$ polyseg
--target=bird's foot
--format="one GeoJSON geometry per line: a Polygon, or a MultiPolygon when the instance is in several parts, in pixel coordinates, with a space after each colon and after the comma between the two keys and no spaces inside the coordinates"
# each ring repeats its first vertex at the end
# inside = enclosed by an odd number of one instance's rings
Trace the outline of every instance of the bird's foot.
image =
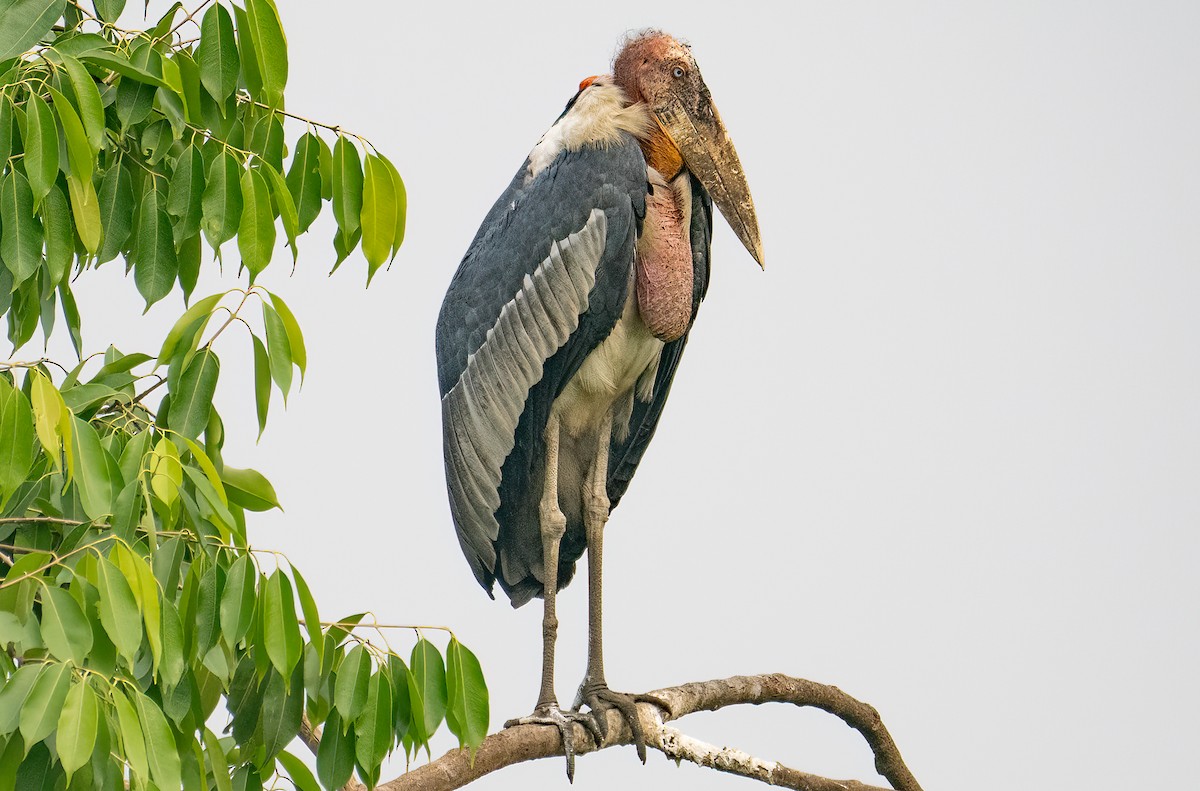
{"type": "Polygon", "coordinates": [[[603,681],[598,683],[585,681],[581,686],[576,699],[577,711],[584,703],[588,706],[590,714],[600,735],[597,744],[607,736],[607,712],[611,709],[616,709],[629,725],[637,754],[642,763],[646,763],[646,747],[645,734],[637,710],[637,703],[651,703],[669,714],[671,709],[668,703],[654,695],[613,692],[603,681]]]}
{"type": "Polygon", "coordinates": [[[591,715],[575,711],[564,711],[555,704],[538,706],[531,715],[505,721],[506,728],[518,725],[549,725],[558,728],[567,764],[566,769],[569,782],[573,782],[576,754],[573,724],[578,723],[584,727],[592,737],[596,746],[601,746],[602,734],[595,720],[591,715]]]}

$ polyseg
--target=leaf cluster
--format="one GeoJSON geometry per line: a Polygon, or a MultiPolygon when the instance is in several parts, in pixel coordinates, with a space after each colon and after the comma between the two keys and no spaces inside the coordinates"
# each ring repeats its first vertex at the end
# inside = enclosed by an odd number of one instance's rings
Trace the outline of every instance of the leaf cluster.
{"type": "Polygon", "coordinates": [[[60,306],[81,361],[56,374],[45,360],[0,363],[0,789],[259,789],[284,776],[298,789],[340,788],[354,772],[369,786],[378,782],[382,761],[398,747],[413,757],[443,724],[471,750],[487,734],[489,697],[477,659],[452,635],[442,651],[420,633],[406,656],[366,640],[362,615],[325,623],[301,573],[279,555],[250,548],[246,514],[280,507],[275,490],[262,473],[225,464],[225,426],[214,404],[225,346],[244,328],[254,355],[254,402],[261,436],[275,392],[285,400],[308,366],[300,323],[280,296],[252,283],[273,259],[279,226],[295,257],[297,239],[327,207],[335,217],[338,266],[360,244],[371,275],[395,256],[404,233],[405,189],[393,165],[361,139],[311,121],[290,152],[284,137],[287,42],[273,0],[203,3],[189,12],[178,2],[148,31],[118,28],[125,0],[18,0],[0,5],[0,309],[15,347],[28,342],[40,324],[48,339],[60,306]],[[219,259],[232,245],[252,285],[195,299],[170,329],[156,354],[118,350],[83,358],[80,319],[72,291],[81,272],[121,257],[148,307],[178,288],[190,302],[206,242],[219,259]],[[315,777],[288,749],[305,721],[322,730],[315,777]]]}
{"type": "Polygon", "coordinates": [[[30,340],[40,324],[49,338],[59,303],[79,353],[80,319],[72,292],[73,274],[122,257],[147,308],[178,288],[187,301],[198,279],[205,242],[220,261],[225,244],[234,240],[239,263],[252,281],[272,262],[280,227],[295,262],[298,240],[327,204],[337,220],[335,269],[361,243],[369,278],[395,255],[403,239],[406,198],[403,182],[392,163],[360,139],[311,120],[291,151],[285,141],[283,101],[288,72],[287,44],[274,0],[246,0],[245,5],[210,3],[199,21],[176,2],[151,30],[128,31],[113,24],[126,4],[118,0],[93,3],[95,14],[61,0],[25,0],[7,5],[0,17],[0,313],[8,313],[8,338],[17,348],[30,340]],[[179,31],[189,25],[199,34],[188,40],[179,31]],[[332,146],[319,134],[330,131],[332,146]]]}

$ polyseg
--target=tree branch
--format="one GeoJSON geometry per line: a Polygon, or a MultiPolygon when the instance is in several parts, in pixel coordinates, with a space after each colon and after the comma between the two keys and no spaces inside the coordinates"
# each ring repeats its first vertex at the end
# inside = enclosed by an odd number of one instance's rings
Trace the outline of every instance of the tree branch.
{"type": "MultiPolygon", "coordinates": [[[[695,712],[716,710],[733,705],[775,702],[818,708],[835,716],[862,734],[873,752],[877,771],[898,791],[922,791],[875,709],[834,687],[780,674],[765,674],[683,684],[649,693],[670,704],[671,712],[662,712],[650,703],[639,704],[638,710],[649,745],[675,760],[685,760],[714,769],[801,791],[887,791],[879,787],[852,780],[835,780],[795,770],[777,762],[763,760],[731,747],[713,747],[664,724],[695,712]]],[[[491,772],[520,762],[563,755],[557,730],[532,724],[508,728],[486,738],[471,761],[465,749],[451,750],[438,759],[377,787],[383,791],[444,791],[459,788],[491,772]]],[[[597,747],[583,727],[575,725],[576,751],[581,754],[632,743],[632,732],[616,710],[608,711],[608,737],[597,747]]]]}

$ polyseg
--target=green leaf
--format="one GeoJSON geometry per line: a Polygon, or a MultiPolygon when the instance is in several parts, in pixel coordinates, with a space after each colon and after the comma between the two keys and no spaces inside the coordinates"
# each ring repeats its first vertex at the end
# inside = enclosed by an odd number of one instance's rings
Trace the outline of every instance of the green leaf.
{"type": "MultiPolygon", "coordinates": [[[[360,227],[360,219],[363,202],[363,173],[357,148],[343,136],[339,135],[332,152],[332,171],[334,216],[343,239],[348,241],[360,227]]],[[[345,249],[350,249],[354,245],[347,244],[345,249]]]]}
{"type": "Polygon", "coordinates": [[[206,453],[196,442],[185,438],[186,443],[196,463],[200,468],[218,502],[223,505],[227,505],[228,501],[218,471],[206,453]]]}
{"type": "MultiPolygon", "coordinates": [[[[31,339],[38,325],[42,310],[40,294],[39,278],[30,278],[11,294],[12,307],[8,311],[8,337],[14,348],[20,348],[31,339]]],[[[4,278],[11,284],[11,276],[5,269],[4,278]]]]}
{"type": "Polygon", "coordinates": [[[270,760],[299,734],[304,708],[303,679],[303,666],[298,662],[289,681],[273,670],[269,671],[263,693],[263,703],[261,716],[263,744],[266,752],[266,761],[270,760]]]}
{"type": "Polygon", "coordinates": [[[281,120],[273,113],[269,113],[260,117],[257,122],[247,126],[247,147],[256,154],[261,163],[277,170],[282,168],[284,141],[284,130],[281,120]]]}
{"type": "Polygon", "coordinates": [[[201,153],[194,144],[188,146],[180,156],[171,179],[166,206],[167,212],[176,218],[173,235],[176,245],[199,232],[202,213],[202,196],[204,189],[204,165],[201,153]]]}
{"type": "Polygon", "coordinates": [[[259,427],[258,438],[260,439],[265,428],[268,416],[271,390],[271,380],[270,361],[265,344],[255,335],[251,335],[254,352],[254,374],[256,413],[259,427]]]}
{"type": "Polygon", "coordinates": [[[134,197],[132,189],[132,182],[129,170],[118,161],[106,171],[102,180],[98,198],[100,214],[103,219],[104,227],[103,239],[97,255],[98,263],[104,263],[113,259],[124,249],[133,227],[134,209],[134,197]]]}
{"type": "Polygon", "coordinates": [[[180,287],[183,292],[185,305],[187,304],[198,280],[201,258],[201,241],[198,233],[178,243],[179,279],[180,287]]]}
{"type": "Polygon", "coordinates": [[[77,464],[75,481],[84,510],[90,519],[97,520],[113,513],[114,498],[122,485],[119,468],[116,462],[103,447],[96,432],[88,422],[75,418],[72,437],[72,448],[77,464]]]}
{"type": "Polygon", "coordinates": [[[152,434],[148,429],[136,433],[129,439],[118,461],[123,480],[130,481],[136,483],[141,477],[141,471],[145,455],[149,450],[149,442],[152,434]]]}
{"type": "Polygon", "coordinates": [[[257,51],[252,33],[252,28],[247,11],[243,8],[235,4],[233,10],[236,19],[237,47],[240,54],[241,80],[251,97],[258,100],[262,100],[263,88],[262,78],[259,67],[257,51]]]}
{"type": "Polygon", "coordinates": [[[240,65],[234,34],[233,22],[228,11],[221,4],[215,4],[205,13],[201,25],[201,38],[196,50],[196,59],[200,68],[200,75],[202,84],[218,105],[222,105],[236,90],[240,65]]]}
{"type": "Polygon", "coordinates": [[[41,205],[46,253],[46,262],[51,284],[65,284],[75,252],[74,230],[69,205],[60,187],[56,184],[51,187],[41,205]]]}
{"type": "Polygon", "coordinates": [[[204,123],[201,110],[201,80],[198,65],[188,50],[176,50],[172,60],[178,68],[181,80],[182,94],[184,101],[185,116],[188,122],[194,125],[200,125],[204,123]]]}
{"type": "Polygon", "coordinates": [[[223,297],[225,293],[218,293],[207,296],[198,301],[184,312],[169,331],[159,352],[156,367],[165,364],[169,364],[173,359],[180,344],[188,330],[202,317],[209,316],[223,297]]]}
{"type": "Polygon", "coordinates": [[[134,661],[142,640],[142,618],[129,580],[109,559],[102,557],[97,560],[97,586],[99,593],[98,609],[101,623],[117,650],[130,668],[134,667],[134,661]]]}
{"type": "Polygon", "coordinates": [[[66,697],[65,704],[59,716],[56,743],[59,760],[68,778],[77,770],[90,760],[97,736],[99,707],[97,699],[86,680],[81,680],[72,686],[66,697]]]}
{"type": "Polygon", "coordinates": [[[73,175],[80,181],[90,183],[95,163],[95,152],[91,147],[83,123],[70,101],[54,87],[48,88],[65,135],[67,147],[69,170],[64,169],[68,176],[73,175]]]}
{"type": "Polygon", "coordinates": [[[263,623],[266,651],[271,663],[282,676],[289,677],[300,659],[303,643],[300,635],[293,594],[290,583],[283,571],[277,570],[268,579],[263,595],[263,623]]]}
{"type": "Polygon", "coordinates": [[[285,231],[286,236],[293,255],[293,264],[297,260],[298,253],[296,239],[300,232],[297,210],[286,182],[277,169],[263,162],[262,170],[266,172],[271,188],[271,195],[285,231]]]}
{"type": "Polygon", "coordinates": [[[15,791],[42,791],[46,789],[55,789],[65,785],[66,781],[61,769],[51,752],[47,744],[39,743],[32,746],[16,771],[13,787],[15,791]]]}
{"type": "Polygon", "coordinates": [[[177,499],[179,488],[182,484],[183,476],[178,449],[170,439],[164,437],[159,440],[154,449],[154,457],[150,465],[151,479],[151,488],[154,493],[164,504],[171,505],[177,499]]]}
{"type": "Polygon", "coordinates": [[[33,374],[33,380],[31,388],[31,403],[34,411],[36,432],[41,443],[57,470],[61,470],[61,452],[64,446],[64,439],[68,439],[73,424],[60,394],[43,374],[39,372],[33,374]]]}
{"type": "Polygon", "coordinates": [[[369,655],[363,645],[357,644],[349,651],[336,672],[334,688],[333,704],[342,717],[343,724],[347,726],[357,720],[366,703],[371,675],[371,664],[369,655]]]}
{"type": "Polygon", "coordinates": [[[196,440],[207,425],[220,369],[218,356],[207,348],[200,350],[187,366],[179,382],[178,388],[172,391],[170,418],[171,428],[188,439],[196,440]]]}
{"type": "MultiPolygon", "coordinates": [[[[147,53],[151,51],[148,45],[142,50],[135,48],[143,65],[136,64],[119,51],[103,50],[93,50],[76,55],[81,61],[101,67],[127,78],[119,81],[118,92],[123,85],[135,92],[133,97],[136,105],[144,104],[146,113],[150,110],[155,88],[172,89],[162,78],[160,60],[156,57],[151,58],[147,53]],[[151,62],[158,73],[147,68],[151,62]]],[[[137,117],[125,117],[120,106],[122,100],[118,99],[118,115],[124,127],[144,120],[145,114],[138,110],[137,117]]],[[[134,109],[127,106],[126,110],[134,109]]]]}
{"type": "Polygon", "coordinates": [[[316,756],[317,776],[325,789],[338,789],[344,786],[353,773],[355,753],[355,734],[353,729],[344,728],[337,710],[331,712],[326,722],[316,756]]]}
{"type": "Polygon", "coordinates": [[[262,699],[256,674],[254,657],[249,654],[243,654],[230,683],[226,701],[227,708],[233,716],[231,726],[234,738],[240,744],[246,744],[253,736],[258,723],[262,704],[262,699]]]}
{"type": "MultiPolygon", "coordinates": [[[[144,557],[134,553],[122,544],[115,544],[110,556],[126,578],[132,583],[135,579],[137,584],[132,586],[146,629],[146,634],[156,666],[160,660],[162,649],[161,637],[162,619],[158,583],[144,557]]],[[[160,445],[167,440],[161,440],[160,445]]]]}
{"type": "Polygon", "coordinates": [[[95,81],[85,67],[75,58],[60,53],[78,102],[80,117],[83,124],[89,145],[93,151],[99,151],[105,147],[105,128],[103,104],[95,81]]]}
{"type": "Polygon", "coordinates": [[[262,307],[272,377],[281,392],[286,403],[292,380],[292,368],[293,364],[288,333],[279,314],[264,301],[262,307]]]}
{"type": "Polygon", "coordinates": [[[44,582],[42,590],[42,637],[53,655],[63,660],[69,660],[81,667],[93,645],[93,634],[87,619],[79,605],[66,590],[44,582]]]}
{"type": "Polygon", "coordinates": [[[293,783],[301,791],[322,791],[311,771],[305,763],[289,752],[283,751],[276,756],[277,760],[293,783]]]}
{"type": "Polygon", "coordinates": [[[427,739],[435,732],[446,712],[447,694],[445,670],[442,658],[435,646],[423,637],[415,644],[411,654],[410,669],[410,695],[413,702],[412,718],[415,724],[420,723],[419,731],[427,739]]]}
{"type": "Polygon", "coordinates": [[[125,7],[126,0],[94,0],[94,6],[98,15],[104,22],[115,23],[125,7]]]}
{"type": "Polygon", "coordinates": [[[183,10],[183,4],[177,0],[159,19],[154,28],[148,32],[149,37],[156,43],[167,41],[170,33],[176,27],[174,19],[179,11],[183,10]]]}
{"type": "Polygon", "coordinates": [[[152,181],[147,181],[147,189],[142,198],[137,227],[137,237],[135,241],[134,268],[135,282],[138,290],[145,300],[147,309],[171,292],[178,274],[178,260],[170,221],[164,208],[163,196],[154,186],[152,181]]]}
{"type": "MultiPolygon", "coordinates": [[[[46,345],[51,337],[56,320],[56,295],[53,289],[48,289],[40,300],[40,323],[42,327],[46,345]]],[[[45,275],[38,278],[39,282],[45,280],[45,275]]],[[[33,285],[32,279],[27,285],[33,285]]]]}
{"type": "Polygon", "coordinates": [[[220,473],[230,502],[250,511],[265,511],[274,508],[281,508],[273,487],[266,478],[255,470],[234,468],[227,465],[220,473]]]}
{"type": "MultiPolygon", "coordinates": [[[[167,87],[160,77],[155,77],[153,82],[142,78],[126,76],[118,81],[116,96],[114,104],[118,118],[121,123],[121,132],[126,133],[133,127],[145,120],[151,111],[158,86],[167,87]]],[[[149,47],[145,46],[143,50],[153,52],[149,47]]],[[[152,56],[157,59],[157,52],[152,56]]]]}
{"type": "Polygon", "coordinates": [[[270,262],[275,244],[276,234],[271,210],[269,186],[260,172],[255,169],[243,171],[241,179],[241,191],[244,202],[237,234],[239,251],[242,257],[242,263],[249,270],[251,283],[270,262]]]}
{"type": "Polygon", "coordinates": [[[402,659],[394,654],[389,654],[387,663],[388,671],[392,679],[394,728],[397,738],[405,737],[410,727],[412,711],[410,696],[410,672],[402,659]]]}
{"type": "Polygon", "coordinates": [[[193,634],[197,655],[203,657],[216,642],[220,635],[220,604],[223,596],[224,580],[224,573],[220,566],[212,565],[201,578],[197,591],[196,620],[193,634]]]}
{"type": "Polygon", "coordinates": [[[382,668],[371,676],[366,695],[366,701],[361,714],[355,724],[356,737],[356,757],[359,765],[371,772],[379,767],[393,743],[393,718],[391,681],[386,668],[382,668]]]}
{"type": "Polygon", "coordinates": [[[227,151],[223,151],[220,155],[214,158],[209,170],[207,182],[202,195],[202,229],[210,245],[216,250],[237,233],[243,212],[243,199],[240,175],[241,168],[234,157],[227,151]]]}
{"type": "Polygon", "coordinates": [[[391,178],[397,207],[397,215],[389,261],[393,260],[404,240],[406,225],[407,199],[405,186],[399,173],[391,161],[381,155],[380,159],[391,178]]]}
{"type": "Polygon", "coordinates": [[[305,580],[297,568],[293,566],[291,570],[295,581],[297,594],[301,604],[301,609],[304,616],[306,630],[319,658],[322,656],[322,650],[324,642],[321,638],[322,633],[318,611],[315,601],[305,580]]]}
{"type": "Polygon", "coordinates": [[[315,134],[308,132],[299,139],[286,180],[291,195],[297,210],[299,234],[305,232],[320,213],[322,198],[322,181],[320,163],[320,153],[321,143],[315,134]]]}
{"type": "Polygon", "coordinates": [[[111,400],[128,401],[129,396],[105,384],[91,382],[86,384],[76,385],[66,390],[62,393],[64,401],[70,410],[77,414],[85,413],[94,407],[111,400]]]}
{"type": "Polygon", "coordinates": [[[4,504],[20,485],[24,483],[32,467],[37,451],[34,417],[30,403],[22,392],[12,387],[6,378],[0,376],[0,437],[5,438],[0,444],[0,505],[4,504]]]}
{"type": "Polygon", "coordinates": [[[273,108],[282,107],[283,93],[288,75],[288,68],[286,40],[275,4],[270,0],[246,0],[246,15],[253,41],[257,70],[262,82],[262,101],[273,108]]]}
{"type": "Polygon", "coordinates": [[[242,555],[233,563],[228,573],[220,605],[220,614],[221,630],[227,644],[231,647],[235,646],[246,636],[252,624],[255,602],[255,585],[257,574],[249,555],[242,555]]]}
{"type": "MultiPolygon", "coordinates": [[[[26,745],[32,745],[49,735],[55,728],[71,684],[72,672],[71,665],[63,663],[49,665],[35,680],[21,708],[20,717],[20,733],[26,745]]],[[[70,600],[70,595],[61,590],[62,595],[70,600]]]]}
{"type": "Polygon", "coordinates": [[[58,287],[58,292],[64,316],[67,321],[69,334],[77,357],[83,359],[81,331],[81,318],[73,295],[67,282],[63,281],[58,287]]]}
{"type": "Polygon", "coordinates": [[[175,789],[181,786],[181,764],[170,725],[160,707],[141,693],[131,692],[146,740],[146,746],[151,777],[161,789],[175,789]]]}
{"type": "Polygon", "coordinates": [[[75,220],[76,230],[88,253],[96,253],[100,246],[102,230],[98,198],[90,175],[83,181],[74,174],[70,174],[67,179],[72,211],[75,220]]]}
{"type": "Polygon", "coordinates": [[[25,167],[33,197],[33,202],[35,209],[54,185],[59,166],[59,144],[56,124],[49,107],[37,92],[32,91],[26,104],[27,112],[27,128],[25,136],[25,167]]]}
{"type": "Polygon", "coordinates": [[[43,36],[50,32],[52,26],[62,16],[66,4],[65,0],[10,0],[0,6],[0,62],[19,55],[37,43],[43,36]]]}
{"type": "Polygon", "coordinates": [[[21,153],[20,130],[12,100],[5,95],[0,95],[0,161],[7,162],[11,156],[21,153]]]}
{"type": "Polygon", "coordinates": [[[111,697],[117,716],[117,723],[125,760],[129,764],[132,774],[143,783],[149,780],[149,765],[146,739],[136,709],[124,694],[114,691],[111,697]]]}
{"type": "Polygon", "coordinates": [[[367,155],[361,214],[362,240],[363,253],[368,262],[368,284],[377,270],[389,259],[399,217],[399,208],[391,175],[380,156],[367,155]]]}
{"type": "Polygon", "coordinates": [[[187,669],[187,658],[185,654],[185,645],[184,631],[180,616],[174,604],[169,600],[163,600],[161,610],[161,646],[157,672],[160,683],[169,688],[177,686],[187,669]]]}
{"type": "Polygon", "coordinates": [[[203,739],[205,759],[212,776],[216,791],[233,791],[229,776],[229,761],[225,751],[216,735],[207,728],[203,728],[203,739]]]}
{"type": "Polygon", "coordinates": [[[302,333],[299,325],[293,313],[283,300],[276,294],[272,292],[267,292],[276,311],[283,325],[288,342],[288,346],[292,362],[299,368],[302,381],[306,371],[307,355],[302,333]]]}
{"type": "Polygon", "coordinates": [[[474,654],[452,636],[446,652],[446,664],[448,695],[446,720],[451,730],[458,738],[461,746],[467,746],[473,753],[486,736],[489,723],[489,705],[487,689],[480,665],[474,654]]]}
{"type": "Polygon", "coordinates": [[[21,284],[36,272],[41,263],[41,257],[43,230],[41,222],[34,213],[33,196],[28,180],[19,170],[13,169],[0,182],[0,256],[11,272],[14,286],[21,284]]]}
{"type": "Polygon", "coordinates": [[[321,196],[323,200],[332,201],[334,192],[333,171],[333,156],[329,146],[322,138],[316,136],[318,162],[321,178],[321,196]]]}
{"type": "Polygon", "coordinates": [[[0,736],[6,736],[16,730],[20,722],[21,711],[37,679],[45,670],[57,666],[41,663],[25,663],[0,686],[0,736]]]}

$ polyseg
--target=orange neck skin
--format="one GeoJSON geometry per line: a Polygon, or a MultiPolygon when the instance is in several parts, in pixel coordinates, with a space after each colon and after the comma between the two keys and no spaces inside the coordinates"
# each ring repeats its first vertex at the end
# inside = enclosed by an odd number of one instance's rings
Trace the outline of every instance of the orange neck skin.
{"type": "Polygon", "coordinates": [[[684,166],[681,154],[676,146],[655,118],[655,123],[649,135],[640,143],[648,165],[658,171],[666,181],[671,182],[680,172],[684,166]]]}

